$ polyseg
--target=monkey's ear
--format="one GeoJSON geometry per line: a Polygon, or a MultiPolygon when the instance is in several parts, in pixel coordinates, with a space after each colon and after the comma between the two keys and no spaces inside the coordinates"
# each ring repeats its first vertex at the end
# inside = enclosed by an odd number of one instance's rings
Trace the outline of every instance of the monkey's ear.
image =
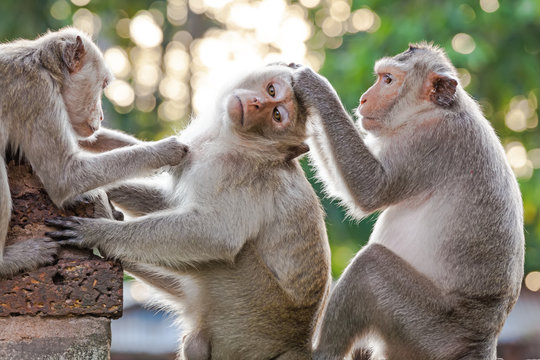
{"type": "Polygon", "coordinates": [[[80,36],[77,36],[75,42],[68,41],[65,46],[63,52],[63,60],[67,67],[70,73],[78,72],[82,67],[83,63],[83,59],[86,53],[86,50],[80,36]]]}
{"type": "Polygon", "coordinates": [[[308,152],[310,149],[309,147],[305,142],[301,144],[296,146],[291,146],[288,150],[288,152],[285,158],[285,162],[288,162],[301,155],[308,152]]]}
{"type": "Polygon", "coordinates": [[[291,63],[288,64],[288,68],[289,67],[296,70],[297,69],[301,68],[302,67],[304,66],[301,64],[291,62],[291,63]]]}
{"type": "Polygon", "coordinates": [[[454,103],[456,94],[456,90],[458,82],[455,78],[449,75],[435,72],[428,75],[428,78],[424,85],[425,87],[424,91],[427,96],[429,100],[438,105],[444,107],[449,107],[454,103]]]}

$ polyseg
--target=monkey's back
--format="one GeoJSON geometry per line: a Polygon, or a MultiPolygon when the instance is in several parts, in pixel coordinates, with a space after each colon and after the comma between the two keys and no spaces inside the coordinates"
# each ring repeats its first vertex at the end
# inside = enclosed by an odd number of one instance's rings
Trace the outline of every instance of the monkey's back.
{"type": "MultiPolygon", "coordinates": [[[[33,136],[43,136],[43,131],[57,132],[57,122],[62,121],[60,114],[54,117],[54,122],[48,122],[41,124],[36,124],[36,119],[48,120],[42,114],[51,109],[51,105],[60,95],[59,88],[54,85],[59,78],[60,74],[53,74],[50,69],[44,68],[40,56],[39,47],[43,44],[38,40],[19,40],[14,42],[0,45],[0,88],[5,89],[0,96],[0,128],[1,132],[0,139],[0,151],[3,151],[10,141],[13,148],[28,146],[27,142],[31,144],[33,136]],[[33,101],[28,101],[29,97],[33,101]],[[37,125],[40,129],[35,129],[37,125]]],[[[60,113],[62,109],[52,108],[60,113]]],[[[57,54],[47,54],[53,57],[57,54]]]]}

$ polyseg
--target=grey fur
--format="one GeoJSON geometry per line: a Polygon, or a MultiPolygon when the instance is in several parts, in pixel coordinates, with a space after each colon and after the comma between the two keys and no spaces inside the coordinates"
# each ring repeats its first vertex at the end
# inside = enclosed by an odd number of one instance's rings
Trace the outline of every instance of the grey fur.
{"type": "Polygon", "coordinates": [[[503,149],[490,124],[483,116],[478,106],[458,84],[453,101],[442,106],[434,102],[418,100],[424,80],[430,72],[443,73],[453,78],[455,69],[441,50],[426,44],[420,45],[387,61],[409,69],[397,101],[382,121],[385,128],[369,135],[355,126],[330,84],[309,69],[301,69],[295,76],[295,92],[312,113],[314,131],[310,144],[313,161],[330,195],[342,200],[353,216],[360,217],[378,210],[382,211],[369,242],[355,257],[331,294],[322,323],[320,336],[313,359],[341,359],[352,350],[356,340],[374,335],[383,339],[384,348],[372,356],[378,359],[496,359],[496,338],[519,294],[523,273],[524,244],[522,204],[518,184],[507,162],[503,149]]]}
{"type": "Polygon", "coordinates": [[[122,223],[104,219],[69,219],[50,222],[62,230],[49,234],[63,243],[98,248],[105,254],[121,260],[126,269],[161,293],[161,301],[183,321],[183,329],[187,332],[180,354],[181,359],[245,360],[260,359],[301,360],[310,358],[313,328],[329,290],[330,276],[329,253],[322,209],[297,160],[290,158],[308,150],[303,143],[305,136],[305,114],[299,112],[288,128],[276,131],[265,124],[253,131],[237,131],[223,107],[232,89],[256,91],[267,88],[267,82],[277,77],[290,84],[293,70],[282,66],[269,66],[242,79],[220,98],[214,109],[194,120],[179,138],[191,148],[184,165],[170,169],[170,183],[161,186],[157,180],[130,182],[108,190],[111,197],[118,205],[133,213],[147,215],[122,223]]]}
{"type": "MultiPolygon", "coordinates": [[[[48,239],[32,239],[3,249],[10,219],[11,203],[6,171],[5,154],[7,150],[19,151],[29,162],[55,204],[60,207],[76,200],[77,196],[107,184],[146,173],[166,165],[176,165],[181,161],[188,149],[174,137],[155,143],[140,144],[100,154],[88,154],[78,147],[74,126],[87,131],[97,128],[102,118],[100,98],[103,84],[110,76],[99,50],[85,34],[72,28],[66,28],[56,32],[50,32],[33,41],[22,40],[0,45],[0,136],[0,277],[6,277],[23,270],[29,270],[53,260],[57,246],[48,239]]],[[[85,194],[91,197],[105,195],[99,194],[85,194]]]]}

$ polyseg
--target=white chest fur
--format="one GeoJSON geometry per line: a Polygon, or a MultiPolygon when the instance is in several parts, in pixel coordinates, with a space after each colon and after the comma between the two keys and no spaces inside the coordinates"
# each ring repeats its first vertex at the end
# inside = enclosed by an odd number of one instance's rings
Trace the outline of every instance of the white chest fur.
{"type": "Polygon", "coordinates": [[[446,271],[444,258],[441,253],[441,247],[445,239],[441,226],[450,209],[441,204],[441,200],[432,195],[427,200],[402,203],[389,207],[379,216],[370,239],[370,243],[377,243],[386,247],[402,258],[417,270],[436,282],[441,280],[446,271]]]}

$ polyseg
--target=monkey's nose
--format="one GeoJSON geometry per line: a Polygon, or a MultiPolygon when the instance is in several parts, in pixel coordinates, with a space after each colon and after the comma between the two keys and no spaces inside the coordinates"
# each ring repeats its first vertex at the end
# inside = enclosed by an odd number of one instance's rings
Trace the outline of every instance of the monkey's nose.
{"type": "Polygon", "coordinates": [[[367,99],[365,97],[361,97],[360,102],[360,103],[362,106],[365,102],[366,104],[367,99]]]}
{"type": "Polygon", "coordinates": [[[258,97],[254,97],[248,101],[248,105],[254,106],[257,110],[258,109],[261,107],[261,103],[258,97]]]}

